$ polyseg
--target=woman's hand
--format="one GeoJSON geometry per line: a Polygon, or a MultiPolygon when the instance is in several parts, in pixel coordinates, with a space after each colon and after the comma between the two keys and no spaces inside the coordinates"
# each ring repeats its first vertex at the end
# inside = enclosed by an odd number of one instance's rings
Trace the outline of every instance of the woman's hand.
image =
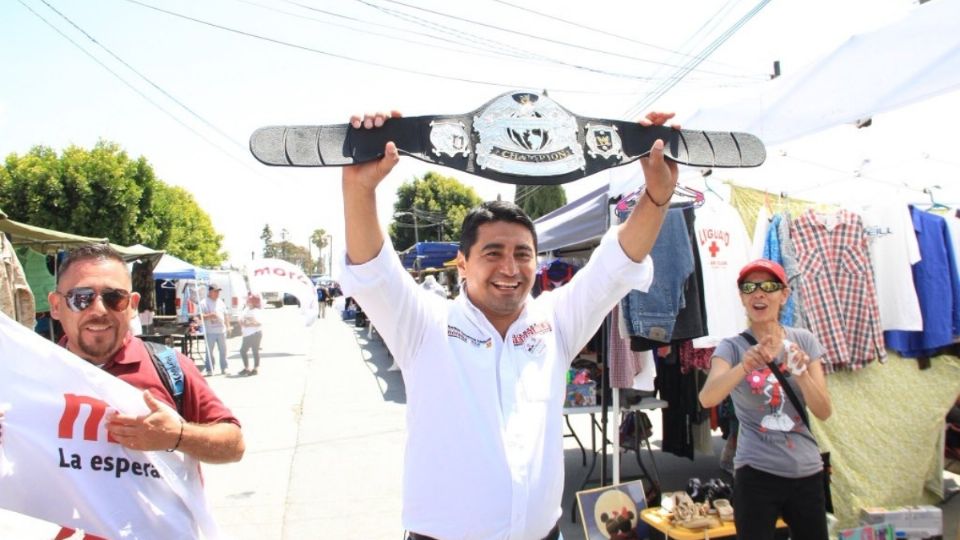
{"type": "Polygon", "coordinates": [[[771,336],[767,336],[757,344],[747,349],[742,358],[743,369],[747,373],[757,370],[762,370],[772,361],[779,351],[780,344],[771,336]]]}

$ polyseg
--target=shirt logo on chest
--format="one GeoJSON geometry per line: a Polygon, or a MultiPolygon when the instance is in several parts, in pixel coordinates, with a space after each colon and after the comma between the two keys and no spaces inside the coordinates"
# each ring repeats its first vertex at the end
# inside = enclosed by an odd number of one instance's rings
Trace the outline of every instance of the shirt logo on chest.
{"type": "Polygon", "coordinates": [[[488,338],[484,340],[470,336],[465,333],[460,329],[454,326],[448,325],[447,333],[448,337],[452,337],[478,348],[483,347],[488,348],[492,347],[492,339],[488,338]]]}
{"type": "Polygon", "coordinates": [[[511,336],[511,341],[514,347],[524,347],[527,351],[532,353],[542,351],[544,345],[541,339],[536,337],[540,335],[552,332],[552,325],[548,322],[539,322],[531,325],[521,332],[511,336]]]}

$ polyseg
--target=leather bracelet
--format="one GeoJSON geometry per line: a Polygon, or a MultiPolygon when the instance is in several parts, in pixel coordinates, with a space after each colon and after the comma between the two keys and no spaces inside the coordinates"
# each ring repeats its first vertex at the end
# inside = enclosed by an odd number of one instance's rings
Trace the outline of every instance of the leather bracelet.
{"type": "Polygon", "coordinates": [[[179,447],[182,441],[183,432],[184,428],[184,422],[182,418],[180,418],[180,432],[178,436],[178,440],[174,446],[165,452],[172,452],[176,451],[179,447]]]}
{"type": "Polygon", "coordinates": [[[648,190],[644,187],[644,193],[649,200],[658,208],[662,208],[666,206],[671,202],[672,196],[668,198],[668,200],[662,204],[657,202],[650,194],[648,190]]]}

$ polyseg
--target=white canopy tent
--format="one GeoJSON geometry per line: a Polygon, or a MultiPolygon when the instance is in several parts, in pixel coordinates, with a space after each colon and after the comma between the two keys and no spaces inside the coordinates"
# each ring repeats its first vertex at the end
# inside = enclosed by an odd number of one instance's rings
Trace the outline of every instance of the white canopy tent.
{"type": "MultiPolygon", "coordinates": [[[[757,93],[730,104],[701,110],[682,121],[682,125],[706,130],[745,131],[759,136],[768,146],[772,146],[913,104],[960,89],[960,35],[956,31],[956,21],[960,20],[960,0],[936,0],[918,7],[902,21],[877,31],[853,37],[822,60],[796,73],[770,82],[757,93]]],[[[590,249],[606,230],[610,196],[626,191],[615,187],[612,182],[537,220],[539,251],[590,249]]],[[[736,177],[770,178],[798,165],[796,160],[785,159],[786,152],[772,153],[772,163],[779,171],[775,174],[769,166],[750,171],[736,170],[736,177]]],[[[860,163],[840,172],[845,178],[860,179],[870,159],[854,148],[851,152],[860,163]]],[[[885,132],[890,140],[915,138],[923,132],[918,129],[915,133],[885,132]]],[[[613,475],[615,484],[619,479],[619,460],[615,454],[613,475]]],[[[860,142],[866,146],[880,138],[871,133],[860,142]]],[[[930,177],[929,171],[921,172],[915,165],[910,168],[913,175],[930,177]]],[[[851,128],[839,137],[850,139],[851,128]]],[[[813,146],[828,144],[822,139],[813,146]]],[[[618,446],[614,430],[614,449],[618,446]]]]}
{"type": "Polygon", "coordinates": [[[205,281],[209,279],[209,273],[207,269],[200,268],[174,256],[165,253],[155,267],[153,271],[155,279],[169,280],[184,279],[191,279],[205,281]]]}
{"type": "Polygon", "coordinates": [[[797,72],[774,80],[734,103],[702,109],[685,119],[681,124],[707,130],[745,131],[757,135],[768,145],[774,145],[844,123],[853,123],[871,116],[925,100],[960,88],[960,35],[957,31],[957,23],[960,19],[960,0],[934,0],[917,7],[903,20],[879,30],[852,37],[840,47],[819,61],[797,72]]]}
{"type": "MultiPolygon", "coordinates": [[[[191,264],[170,254],[165,253],[153,270],[154,279],[161,280],[172,280],[187,279],[201,282],[205,282],[209,280],[209,271],[191,264]]],[[[201,301],[200,293],[196,286],[189,286],[185,290],[189,291],[197,305],[199,306],[201,301]]],[[[205,322],[201,316],[200,321],[202,333],[206,334],[205,322]]]]}

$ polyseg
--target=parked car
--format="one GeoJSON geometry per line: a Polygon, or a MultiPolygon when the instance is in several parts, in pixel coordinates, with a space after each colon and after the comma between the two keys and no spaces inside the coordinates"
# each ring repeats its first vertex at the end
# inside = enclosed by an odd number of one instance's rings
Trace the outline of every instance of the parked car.
{"type": "Polygon", "coordinates": [[[221,286],[220,298],[225,302],[227,313],[227,321],[231,329],[230,338],[241,334],[240,322],[240,314],[245,305],[249,290],[245,276],[237,270],[212,270],[209,274],[209,282],[221,286]]]}
{"type": "Polygon", "coordinates": [[[261,293],[262,301],[267,304],[271,305],[277,308],[281,308],[284,304],[284,300],[283,295],[280,291],[263,291],[261,293]]]}

